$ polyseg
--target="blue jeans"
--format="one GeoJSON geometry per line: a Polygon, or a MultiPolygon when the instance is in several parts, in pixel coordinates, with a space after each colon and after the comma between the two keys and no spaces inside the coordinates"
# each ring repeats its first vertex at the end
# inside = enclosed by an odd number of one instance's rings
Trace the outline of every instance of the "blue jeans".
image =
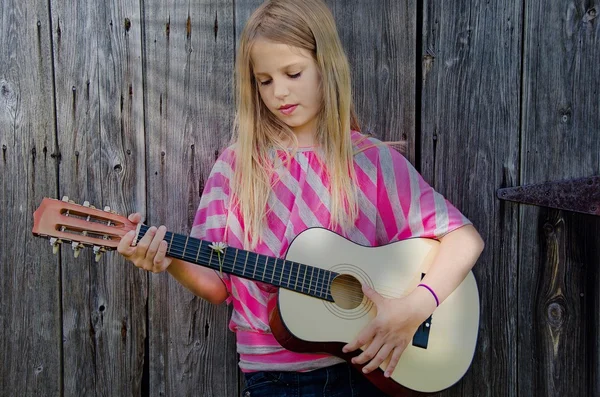
{"type": "Polygon", "coordinates": [[[246,385],[242,392],[242,397],[373,397],[382,397],[386,396],[363,376],[345,362],[337,365],[308,372],[281,372],[277,371],[245,373],[246,385]]]}

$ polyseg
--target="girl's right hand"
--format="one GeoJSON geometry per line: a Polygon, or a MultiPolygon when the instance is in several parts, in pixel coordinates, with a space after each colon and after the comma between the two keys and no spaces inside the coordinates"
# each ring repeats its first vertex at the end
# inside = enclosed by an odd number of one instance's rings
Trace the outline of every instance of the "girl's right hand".
{"type": "MultiPolygon", "coordinates": [[[[132,246],[132,242],[136,236],[136,231],[130,231],[122,238],[117,248],[118,252],[137,267],[155,273],[160,273],[167,269],[171,263],[172,259],[166,256],[168,244],[164,239],[166,232],[166,227],[161,225],[158,229],[152,225],[141,240],[137,242],[136,246],[132,246]]],[[[137,213],[133,213],[127,218],[133,223],[137,224],[142,221],[141,214],[137,213]]]]}

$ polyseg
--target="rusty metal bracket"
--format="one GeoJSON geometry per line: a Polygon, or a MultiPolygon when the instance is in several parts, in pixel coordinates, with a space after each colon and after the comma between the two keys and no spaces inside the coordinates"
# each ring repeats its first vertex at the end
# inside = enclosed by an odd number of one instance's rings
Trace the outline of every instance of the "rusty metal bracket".
{"type": "Polygon", "coordinates": [[[600,176],[593,176],[593,177],[573,179],[560,181],[553,181],[540,184],[536,184],[505,188],[497,189],[497,196],[499,199],[521,203],[571,211],[600,216],[600,176]]]}

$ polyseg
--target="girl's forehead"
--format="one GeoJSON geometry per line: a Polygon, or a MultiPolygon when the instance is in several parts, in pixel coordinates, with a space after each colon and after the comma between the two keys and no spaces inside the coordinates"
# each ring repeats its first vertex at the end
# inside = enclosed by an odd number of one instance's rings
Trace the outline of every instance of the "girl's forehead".
{"type": "Polygon", "coordinates": [[[252,45],[250,53],[252,63],[256,72],[259,73],[264,69],[277,69],[284,68],[295,63],[305,63],[313,58],[308,50],[283,43],[279,43],[263,39],[257,39],[252,45]]]}

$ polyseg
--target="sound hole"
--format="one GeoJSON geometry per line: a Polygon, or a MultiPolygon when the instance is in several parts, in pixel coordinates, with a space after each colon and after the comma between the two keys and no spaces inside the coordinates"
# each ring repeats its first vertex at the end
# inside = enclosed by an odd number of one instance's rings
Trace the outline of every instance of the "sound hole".
{"type": "Polygon", "coordinates": [[[354,277],[350,275],[343,274],[338,276],[332,281],[331,288],[331,294],[336,304],[343,309],[350,310],[354,309],[360,305],[363,300],[364,295],[362,291],[361,283],[354,277]]]}

